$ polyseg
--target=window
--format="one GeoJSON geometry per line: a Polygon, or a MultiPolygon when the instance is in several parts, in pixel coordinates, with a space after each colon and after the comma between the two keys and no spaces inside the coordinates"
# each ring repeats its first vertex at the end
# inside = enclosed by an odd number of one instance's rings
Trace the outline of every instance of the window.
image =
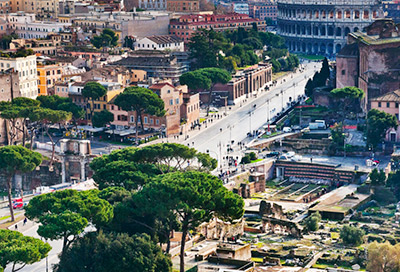
{"type": "Polygon", "coordinates": [[[152,124],[153,126],[154,120],[155,119],[150,119],[150,124],[152,124]]]}
{"type": "Polygon", "coordinates": [[[399,104],[397,103],[395,103],[395,107],[398,108],[399,106],[399,104]]]}
{"type": "Polygon", "coordinates": [[[148,122],[148,117],[144,117],[144,124],[147,124],[148,122]]]}
{"type": "Polygon", "coordinates": [[[156,119],[156,125],[159,125],[159,121],[160,120],[156,119]]]}
{"type": "Polygon", "coordinates": [[[131,115],[130,118],[130,123],[134,123],[135,121],[135,119],[133,115],[131,115]]]}
{"type": "Polygon", "coordinates": [[[179,104],[179,98],[176,99],[176,104],[179,104]]]}
{"type": "Polygon", "coordinates": [[[170,99],[169,104],[172,105],[173,105],[173,99],[170,99]]]}
{"type": "Polygon", "coordinates": [[[346,73],[345,69],[344,71],[343,69],[341,72],[342,75],[345,75],[346,73]]]}
{"type": "Polygon", "coordinates": [[[378,106],[380,109],[381,105],[381,102],[378,102],[378,106]]]}
{"type": "Polygon", "coordinates": [[[390,108],[390,102],[387,102],[386,105],[387,108],[390,108]]]}

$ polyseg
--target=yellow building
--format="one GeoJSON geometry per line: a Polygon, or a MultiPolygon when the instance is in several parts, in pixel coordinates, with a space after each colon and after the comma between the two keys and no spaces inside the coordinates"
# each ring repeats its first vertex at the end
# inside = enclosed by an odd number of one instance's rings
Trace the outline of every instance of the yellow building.
{"type": "Polygon", "coordinates": [[[54,90],[53,89],[56,82],[61,79],[62,75],[62,66],[59,64],[49,64],[47,65],[38,63],[37,65],[38,83],[38,94],[39,96],[44,95],[49,95],[54,94],[54,90]]]}
{"type": "MultiPolygon", "coordinates": [[[[99,112],[103,110],[108,110],[107,105],[112,99],[123,91],[123,90],[122,86],[118,83],[114,82],[98,82],[104,87],[108,90],[107,91],[106,95],[94,101],[94,113],[99,112]]],[[[87,111],[87,119],[89,122],[92,118],[90,115],[90,108],[88,107],[92,107],[92,100],[88,100],[87,111]]]]}

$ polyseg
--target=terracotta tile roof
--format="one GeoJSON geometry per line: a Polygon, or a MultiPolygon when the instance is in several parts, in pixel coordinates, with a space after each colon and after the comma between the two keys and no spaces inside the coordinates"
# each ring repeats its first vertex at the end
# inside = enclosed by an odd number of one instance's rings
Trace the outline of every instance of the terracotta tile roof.
{"type": "Polygon", "coordinates": [[[396,102],[400,103],[400,90],[395,90],[397,91],[390,92],[375,98],[371,99],[371,101],[388,102],[396,102]]]}
{"type": "Polygon", "coordinates": [[[171,84],[167,82],[162,82],[164,83],[157,83],[150,86],[149,89],[160,89],[165,86],[167,85],[173,88],[175,87],[171,84]]]}

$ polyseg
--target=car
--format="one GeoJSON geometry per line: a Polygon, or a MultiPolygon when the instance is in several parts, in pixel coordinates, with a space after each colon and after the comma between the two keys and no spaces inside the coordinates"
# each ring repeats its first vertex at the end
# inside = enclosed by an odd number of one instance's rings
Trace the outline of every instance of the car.
{"type": "Polygon", "coordinates": [[[272,157],[278,157],[280,154],[280,152],[276,151],[272,151],[274,152],[271,152],[267,154],[266,155],[267,158],[272,157]]]}
{"type": "Polygon", "coordinates": [[[288,133],[292,131],[293,130],[289,127],[285,127],[281,130],[285,133],[288,133]]]}

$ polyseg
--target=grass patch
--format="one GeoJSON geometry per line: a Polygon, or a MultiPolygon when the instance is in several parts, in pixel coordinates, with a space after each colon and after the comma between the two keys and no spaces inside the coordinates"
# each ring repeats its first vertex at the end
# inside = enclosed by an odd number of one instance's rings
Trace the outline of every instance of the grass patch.
{"type": "Polygon", "coordinates": [[[270,138],[279,134],[281,134],[281,132],[273,132],[269,135],[265,134],[263,134],[261,138],[266,139],[270,138]]]}
{"type": "Polygon", "coordinates": [[[323,60],[324,58],[324,56],[318,55],[309,55],[301,54],[297,54],[298,57],[301,58],[309,60],[315,60],[313,61],[319,60],[323,60]]]}
{"type": "Polygon", "coordinates": [[[258,162],[264,160],[262,159],[255,159],[257,160],[253,160],[249,163],[253,163],[258,162]]]}
{"type": "Polygon", "coordinates": [[[279,78],[284,76],[290,72],[285,71],[283,72],[274,73],[272,76],[272,80],[277,80],[279,78]]]}

